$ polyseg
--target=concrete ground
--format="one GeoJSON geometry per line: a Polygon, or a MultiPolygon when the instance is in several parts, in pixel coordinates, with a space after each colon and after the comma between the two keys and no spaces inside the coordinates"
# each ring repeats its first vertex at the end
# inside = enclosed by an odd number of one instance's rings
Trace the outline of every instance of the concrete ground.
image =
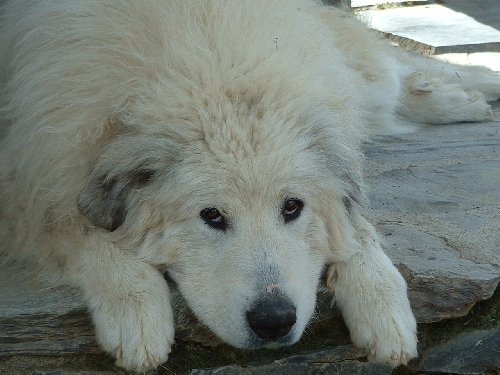
{"type": "Polygon", "coordinates": [[[412,49],[420,51],[461,64],[483,65],[500,72],[500,0],[462,0],[416,1],[414,6],[399,6],[400,1],[352,0],[352,5],[367,24],[376,29],[398,38],[404,38],[410,45],[412,49]]]}

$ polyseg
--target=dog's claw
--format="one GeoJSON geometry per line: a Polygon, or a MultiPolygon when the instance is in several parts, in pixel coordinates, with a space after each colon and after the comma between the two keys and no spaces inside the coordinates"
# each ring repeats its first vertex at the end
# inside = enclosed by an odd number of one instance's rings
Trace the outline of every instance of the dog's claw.
{"type": "Polygon", "coordinates": [[[115,350],[114,354],[116,359],[119,360],[122,358],[122,348],[121,344],[115,348],[115,350]]]}

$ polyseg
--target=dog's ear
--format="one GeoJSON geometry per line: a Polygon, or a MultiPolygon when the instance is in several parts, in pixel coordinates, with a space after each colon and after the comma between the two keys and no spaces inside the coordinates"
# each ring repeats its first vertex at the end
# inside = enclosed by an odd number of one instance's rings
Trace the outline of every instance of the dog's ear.
{"type": "Polygon", "coordinates": [[[114,231],[122,224],[125,219],[126,213],[126,202],[129,192],[133,189],[139,189],[147,184],[153,178],[155,171],[146,167],[114,175],[108,174],[97,175],[92,177],[89,186],[80,193],[78,197],[77,204],[80,212],[96,225],[110,231],[114,231]]]}
{"type": "Polygon", "coordinates": [[[349,214],[351,214],[355,206],[366,206],[367,199],[363,192],[362,183],[360,178],[356,182],[353,177],[357,176],[344,176],[343,180],[346,184],[345,189],[345,195],[342,199],[342,203],[349,214]]]}
{"type": "Polygon", "coordinates": [[[156,178],[162,165],[168,162],[168,155],[172,153],[161,139],[151,136],[119,136],[103,149],[100,156],[96,161],[90,175],[90,180],[87,187],[78,195],[77,204],[80,213],[96,225],[113,232],[122,225],[126,217],[130,193],[135,193],[153,182],[156,178]]]}

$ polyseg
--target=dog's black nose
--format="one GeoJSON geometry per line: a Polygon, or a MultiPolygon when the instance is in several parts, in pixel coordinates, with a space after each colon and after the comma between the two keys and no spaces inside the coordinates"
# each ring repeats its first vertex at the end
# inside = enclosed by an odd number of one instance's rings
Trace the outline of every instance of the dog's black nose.
{"type": "Polygon", "coordinates": [[[276,296],[276,294],[271,294],[259,300],[254,305],[251,310],[246,313],[248,323],[253,331],[259,338],[267,340],[275,341],[289,333],[296,321],[296,309],[290,300],[281,296],[276,296]]]}

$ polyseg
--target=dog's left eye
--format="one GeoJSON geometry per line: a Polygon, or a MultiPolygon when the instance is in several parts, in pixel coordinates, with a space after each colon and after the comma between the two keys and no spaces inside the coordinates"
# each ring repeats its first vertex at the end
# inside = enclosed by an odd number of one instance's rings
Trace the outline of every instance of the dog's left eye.
{"type": "Polygon", "coordinates": [[[226,230],[227,228],[227,223],[224,217],[217,208],[205,208],[200,212],[200,216],[205,222],[207,224],[213,228],[222,230],[226,230]]]}
{"type": "Polygon", "coordinates": [[[304,205],[302,201],[298,199],[294,198],[292,199],[287,199],[284,203],[282,210],[282,214],[286,223],[296,219],[299,216],[304,205]]]}

